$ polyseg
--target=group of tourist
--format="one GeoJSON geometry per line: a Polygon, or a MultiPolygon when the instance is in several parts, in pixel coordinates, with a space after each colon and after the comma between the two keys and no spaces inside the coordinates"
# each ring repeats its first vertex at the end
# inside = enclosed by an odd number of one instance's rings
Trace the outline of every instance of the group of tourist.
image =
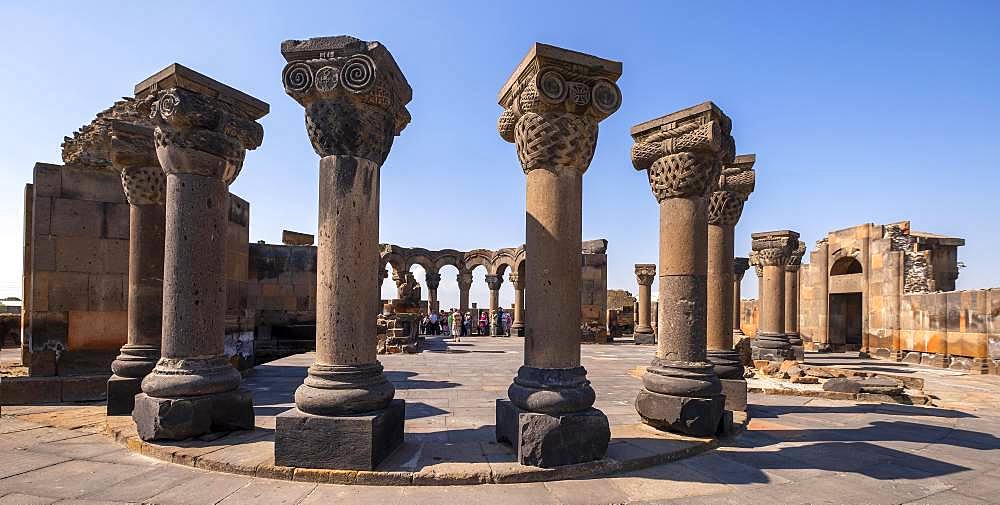
{"type": "Polygon", "coordinates": [[[479,311],[478,321],[474,321],[473,317],[468,311],[461,313],[457,310],[432,312],[423,316],[420,323],[420,334],[432,335],[453,336],[458,342],[462,336],[477,335],[491,335],[491,323],[499,329],[499,334],[509,336],[512,323],[512,316],[510,311],[506,311],[498,307],[492,314],[487,310],[479,311]]]}

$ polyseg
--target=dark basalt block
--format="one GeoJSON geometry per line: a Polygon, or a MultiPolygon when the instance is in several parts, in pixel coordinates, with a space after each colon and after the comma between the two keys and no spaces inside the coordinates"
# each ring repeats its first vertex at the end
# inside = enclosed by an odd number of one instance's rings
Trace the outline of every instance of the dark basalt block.
{"type": "Polygon", "coordinates": [[[275,443],[275,464],[281,466],[351,470],[372,470],[382,461],[388,457],[403,443],[405,411],[405,400],[395,399],[385,409],[364,415],[352,416],[322,416],[305,413],[295,408],[276,416],[275,443]]]}
{"type": "Polygon", "coordinates": [[[141,393],[141,378],[122,377],[114,375],[107,381],[107,415],[111,416],[128,415],[132,414],[135,402],[135,396],[141,393]]]}
{"type": "Polygon", "coordinates": [[[709,397],[685,397],[668,395],[652,392],[642,388],[635,401],[635,407],[645,423],[658,429],[668,431],[677,432],[693,436],[705,437],[715,435],[722,419],[725,402],[725,398],[722,394],[709,397]]]}
{"type": "Polygon", "coordinates": [[[232,391],[202,396],[175,398],[155,398],[142,393],[135,397],[135,404],[132,415],[137,427],[139,437],[143,440],[181,440],[214,432],[242,430],[249,430],[254,428],[254,415],[251,392],[239,389],[232,391]]]}
{"type": "Polygon", "coordinates": [[[519,464],[546,468],[550,468],[604,459],[611,436],[608,417],[599,410],[592,408],[576,413],[557,415],[541,414],[522,410],[508,400],[496,400],[496,433],[497,441],[509,444],[516,449],[519,464]]]}

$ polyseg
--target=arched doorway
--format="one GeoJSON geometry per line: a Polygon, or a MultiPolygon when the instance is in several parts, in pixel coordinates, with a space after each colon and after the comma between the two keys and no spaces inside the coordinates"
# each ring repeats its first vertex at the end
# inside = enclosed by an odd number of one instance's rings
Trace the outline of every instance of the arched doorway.
{"type": "Polygon", "coordinates": [[[863,266],[855,257],[847,256],[836,260],[830,268],[829,323],[829,341],[835,348],[839,347],[848,351],[860,350],[862,346],[863,318],[863,266]]]}

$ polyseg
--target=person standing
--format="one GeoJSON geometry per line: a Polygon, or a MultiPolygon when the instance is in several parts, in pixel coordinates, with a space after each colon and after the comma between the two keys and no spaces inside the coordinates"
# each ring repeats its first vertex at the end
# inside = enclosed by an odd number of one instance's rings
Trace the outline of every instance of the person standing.
{"type": "Polygon", "coordinates": [[[510,336],[510,331],[512,324],[512,316],[511,311],[505,311],[503,315],[504,325],[504,331],[505,335],[510,336]]]}
{"type": "Polygon", "coordinates": [[[429,320],[430,332],[431,335],[438,335],[438,316],[437,312],[431,312],[429,316],[429,320]]]}
{"type": "Polygon", "coordinates": [[[451,330],[454,341],[459,342],[461,341],[462,327],[463,323],[461,314],[457,311],[453,311],[451,315],[451,330]]]}
{"type": "Polygon", "coordinates": [[[462,316],[462,321],[461,336],[470,336],[471,317],[469,313],[465,312],[462,316]]]}
{"type": "Polygon", "coordinates": [[[493,315],[493,325],[495,326],[497,335],[505,335],[504,322],[504,311],[502,307],[498,307],[496,311],[493,315]]]}
{"type": "Polygon", "coordinates": [[[479,322],[478,329],[479,335],[488,335],[488,318],[487,311],[481,310],[479,314],[479,322]]]}

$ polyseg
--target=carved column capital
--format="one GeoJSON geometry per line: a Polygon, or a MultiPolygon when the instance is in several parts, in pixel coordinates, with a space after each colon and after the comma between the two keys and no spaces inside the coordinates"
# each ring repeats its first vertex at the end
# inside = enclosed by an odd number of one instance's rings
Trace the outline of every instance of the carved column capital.
{"type": "Polygon", "coordinates": [[[502,276],[496,275],[486,275],[485,279],[488,286],[491,291],[495,291],[499,290],[502,284],[503,280],[502,276]]]}
{"type": "Polygon", "coordinates": [[[634,141],[631,152],[632,163],[636,170],[646,170],[651,188],[658,202],[668,198],[681,198],[705,196],[717,188],[722,165],[733,162],[735,146],[731,133],[731,121],[713,102],[707,102],[635,126],[630,130],[634,141]]]}
{"type": "Polygon", "coordinates": [[[457,282],[461,290],[469,290],[471,287],[473,281],[473,277],[471,272],[460,272],[457,276],[457,282]]]}
{"type": "Polygon", "coordinates": [[[412,100],[412,90],[388,50],[378,41],[364,41],[348,36],[337,36],[283,41],[281,51],[287,62],[282,74],[285,91],[305,108],[306,128],[314,149],[319,156],[348,155],[369,160],[381,165],[389,154],[395,136],[399,135],[412,118],[405,106],[412,100]]]}
{"type": "Polygon", "coordinates": [[[498,102],[504,109],[498,120],[498,132],[504,140],[515,144],[520,162],[525,173],[535,169],[543,169],[558,172],[563,170],[586,171],[594,154],[598,135],[598,123],[615,112],[621,105],[621,92],[615,83],[621,74],[621,63],[542,44],[535,44],[503,87],[498,102]]]}
{"type": "Polygon", "coordinates": [[[734,276],[737,281],[741,281],[743,278],[746,271],[750,267],[750,262],[749,258],[745,257],[735,257],[733,260],[733,272],[734,276]]]}
{"type": "Polygon", "coordinates": [[[516,290],[521,290],[525,289],[525,280],[519,274],[513,273],[508,274],[508,278],[511,283],[516,290]]]}
{"type": "Polygon", "coordinates": [[[263,128],[256,120],[263,116],[267,111],[252,110],[223,100],[181,87],[172,87],[155,93],[155,102],[151,105],[150,120],[155,126],[154,139],[160,164],[167,174],[184,173],[218,178],[230,185],[237,177],[242,167],[246,151],[255,149],[261,145],[263,138],[263,128]]]}
{"type": "Polygon", "coordinates": [[[735,226],[740,219],[745,202],[754,189],[755,179],[755,173],[752,167],[755,161],[755,154],[737,156],[733,162],[724,166],[718,180],[717,189],[711,193],[708,208],[708,224],[720,226],[735,226]]]}
{"type": "Polygon", "coordinates": [[[776,231],[756,233],[752,233],[752,248],[754,252],[752,259],[756,259],[756,264],[763,266],[779,266],[783,267],[788,264],[799,243],[799,234],[793,231],[782,230],[776,231]]]}
{"type": "Polygon", "coordinates": [[[160,167],[154,145],[153,130],[148,124],[117,120],[112,120],[109,129],[110,136],[109,157],[114,167],[120,171],[124,193],[130,205],[164,205],[166,196],[166,175],[160,167]]]}
{"type": "Polygon", "coordinates": [[[798,271],[800,268],[802,259],[806,251],[806,245],[804,241],[799,240],[794,250],[790,253],[789,260],[786,266],[786,271],[798,271]]]}
{"type": "Polygon", "coordinates": [[[656,264],[634,264],[634,271],[639,285],[647,286],[651,286],[655,278],[656,268],[656,264]]]}
{"type": "Polygon", "coordinates": [[[441,277],[440,273],[436,272],[427,272],[425,275],[425,280],[429,289],[433,289],[434,290],[438,289],[440,283],[441,277]]]}

